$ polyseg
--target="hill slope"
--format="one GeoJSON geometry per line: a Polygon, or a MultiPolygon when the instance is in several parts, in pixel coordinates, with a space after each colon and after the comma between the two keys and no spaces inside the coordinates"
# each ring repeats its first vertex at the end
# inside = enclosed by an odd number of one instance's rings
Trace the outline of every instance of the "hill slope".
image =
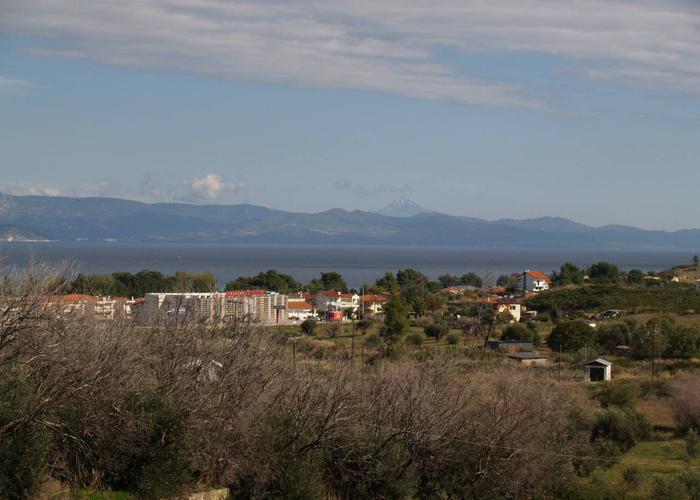
{"type": "Polygon", "coordinates": [[[369,212],[335,209],[313,214],[288,212],[251,205],[193,205],[178,203],[147,204],[135,201],[107,198],[78,198],[0,195],[0,227],[19,235],[31,235],[33,239],[71,240],[82,239],[111,239],[137,241],[184,242],[233,242],[246,243],[420,245],[547,248],[552,249],[682,249],[695,252],[700,246],[700,229],[671,232],[642,230],[637,228],[613,226],[597,228],[558,218],[519,220],[508,219],[492,221],[434,213],[421,213],[408,217],[394,217],[369,212]]]}

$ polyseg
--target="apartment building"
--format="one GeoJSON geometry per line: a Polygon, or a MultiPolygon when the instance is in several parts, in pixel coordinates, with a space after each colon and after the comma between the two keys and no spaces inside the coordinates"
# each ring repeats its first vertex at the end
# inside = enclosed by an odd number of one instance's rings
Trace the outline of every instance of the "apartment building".
{"type": "Polygon", "coordinates": [[[210,321],[228,321],[236,319],[249,319],[266,324],[275,324],[285,322],[287,318],[287,296],[282,294],[260,290],[244,290],[209,293],[150,293],[145,296],[144,310],[147,314],[188,315],[210,321]]]}

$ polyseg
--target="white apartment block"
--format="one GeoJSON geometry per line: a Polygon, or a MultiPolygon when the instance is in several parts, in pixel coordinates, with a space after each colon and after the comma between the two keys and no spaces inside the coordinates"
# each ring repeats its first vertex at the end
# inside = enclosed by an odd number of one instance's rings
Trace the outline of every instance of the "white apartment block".
{"type": "Polygon", "coordinates": [[[287,321],[287,295],[257,290],[218,292],[210,293],[150,293],[145,296],[144,310],[146,314],[187,315],[210,321],[225,321],[237,319],[249,319],[266,324],[275,324],[287,321]]]}

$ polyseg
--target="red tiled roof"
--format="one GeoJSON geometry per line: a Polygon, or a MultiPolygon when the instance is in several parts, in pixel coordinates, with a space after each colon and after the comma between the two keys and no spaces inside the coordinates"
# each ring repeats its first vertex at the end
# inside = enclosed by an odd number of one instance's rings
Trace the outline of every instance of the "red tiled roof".
{"type": "Polygon", "coordinates": [[[364,302],[386,302],[387,298],[380,295],[376,295],[370,294],[369,295],[365,295],[361,296],[361,301],[364,302]]]}
{"type": "Polygon", "coordinates": [[[287,309],[296,310],[313,310],[313,306],[305,302],[288,302],[287,305],[287,309]]]}
{"type": "Polygon", "coordinates": [[[532,270],[526,272],[531,276],[536,279],[541,280],[549,281],[549,277],[545,274],[539,271],[530,271],[532,270]]]}
{"type": "Polygon", "coordinates": [[[50,300],[70,303],[89,302],[96,302],[100,300],[100,298],[96,296],[80,294],[66,294],[68,295],[56,296],[51,298],[50,300]]]}

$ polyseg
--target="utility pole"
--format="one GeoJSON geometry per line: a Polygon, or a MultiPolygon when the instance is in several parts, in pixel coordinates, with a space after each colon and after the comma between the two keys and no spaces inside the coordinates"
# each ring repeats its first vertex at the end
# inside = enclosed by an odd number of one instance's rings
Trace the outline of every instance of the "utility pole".
{"type": "Polygon", "coordinates": [[[355,341],[356,325],[354,317],[353,316],[352,322],[352,326],[351,345],[351,365],[354,365],[354,345],[355,341]]]}
{"type": "Polygon", "coordinates": [[[293,368],[295,372],[296,370],[296,342],[303,337],[299,336],[294,336],[296,337],[291,337],[287,340],[292,343],[292,356],[293,368]]]}
{"type": "Polygon", "coordinates": [[[558,367],[558,379],[561,380],[561,373],[562,353],[562,347],[560,344],[559,348],[558,367]]]}
{"type": "Polygon", "coordinates": [[[653,383],[655,376],[655,368],[656,346],[655,338],[656,336],[656,328],[657,327],[653,326],[650,332],[650,345],[651,367],[651,380],[653,383]]]}

